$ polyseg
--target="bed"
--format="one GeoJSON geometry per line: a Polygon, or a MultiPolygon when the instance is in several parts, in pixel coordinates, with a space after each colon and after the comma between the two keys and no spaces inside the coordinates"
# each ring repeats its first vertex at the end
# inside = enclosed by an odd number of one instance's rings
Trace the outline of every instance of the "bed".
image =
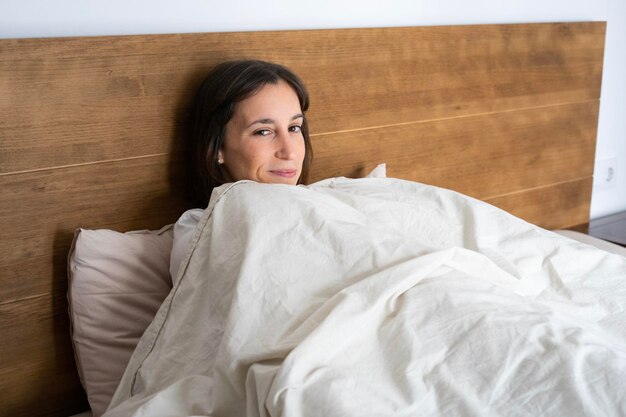
{"type": "Polygon", "coordinates": [[[251,57],[280,62],[301,75],[310,90],[312,104],[308,114],[315,154],[310,183],[332,177],[362,177],[380,163],[386,163],[388,176],[451,189],[497,206],[545,230],[567,228],[588,223],[601,82],[605,22],[556,23],[328,30],[0,40],[0,81],[0,221],[2,225],[1,295],[0,400],[3,415],[69,415],[89,408],[75,366],[67,307],[67,258],[76,228],[117,230],[158,229],[175,221],[188,206],[186,172],[181,141],[186,113],[193,91],[207,70],[224,59],[251,57]]]}

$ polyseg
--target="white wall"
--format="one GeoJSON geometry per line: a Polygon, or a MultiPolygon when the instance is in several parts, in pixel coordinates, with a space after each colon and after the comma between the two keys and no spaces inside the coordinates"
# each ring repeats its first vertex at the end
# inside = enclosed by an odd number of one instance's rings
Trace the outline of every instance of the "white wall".
{"type": "Polygon", "coordinates": [[[608,21],[596,161],[612,157],[618,157],[617,183],[615,187],[607,189],[594,188],[592,200],[592,217],[597,217],[626,209],[626,84],[624,78],[626,71],[626,2],[622,0],[428,0],[327,0],[294,2],[289,0],[224,0],[220,1],[198,0],[1,0],[0,5],[0,38],[43,37],[222,31],[392,26],[496,23],[516,23],[558,21],[603,20],[608,21]]]}
{"type": "Polygon", "coordinates": [[[596,155],[596,169],[598,162],[608,158],[617,157],[617,175],[615,187],[608,189],[599,189],[595,185],[592,196],[591,214],[593,218],[620,211],[626,210],[626,68],[626,0],[607,0],[607,33],[606,37],[601,98],[596,155]]]}

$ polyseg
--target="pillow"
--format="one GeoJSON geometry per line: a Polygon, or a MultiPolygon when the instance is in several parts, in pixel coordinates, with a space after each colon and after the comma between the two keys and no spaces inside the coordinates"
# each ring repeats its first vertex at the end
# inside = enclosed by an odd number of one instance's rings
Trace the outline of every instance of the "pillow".
{"type": "Polygon", "coordinates": [[[178,270],[184,258],[188,251],[194,234],[195,228],[200,221],[204,213],[204,209],[195,209],[186,210],[173,226],[173,242],[170,259],[170,265],[169,269],[173,283],[177,283],[178,270]]]}
{"type": "Polygon", "coordinates": [[[378,165],[365,177],[368,178],[386,178],[386,163],[382,163],[378,165]]]}
{"type": "Polygon", "coordinates": [[[69,288],[68,293],[72,337],[79,376],[86,392],[94,416],[100,416],[107,408],[137,343],[171,289],[169,262],[172,245],[172,226],[168,225],[157,231],[140,231],[121,233],[109,230],[92,230],[80,229],[76,231],[68,259],[69,288]]]}

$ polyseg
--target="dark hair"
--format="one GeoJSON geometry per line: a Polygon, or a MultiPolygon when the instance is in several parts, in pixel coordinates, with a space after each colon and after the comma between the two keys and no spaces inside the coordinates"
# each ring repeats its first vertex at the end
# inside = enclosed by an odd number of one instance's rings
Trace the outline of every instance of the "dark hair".
{"type": "MultiPolygon", "coordinates": [[[[310,105],[308,93],[301,79],[289,69],[278,64],[256,60],[239,60],[220,63],[210,71],[198,89],[191,115],[188,147],[193,168],[192,177],[196,205],[203,207],[207,206],[213,188],[227,182],[225,168],[218,163],[218,153],[224,142],[225,127],[233,115],[237,103],[253,95],[266,84],[276,84],[281,80],[291,86],[297,95],[303,115],[310,105]]],[[[301,129],[305,143],[305,155],[301,174],[298,183],[306,181],[312,157],[312,149],[309,136],[307,121],[305,116],[301,129]]]]}

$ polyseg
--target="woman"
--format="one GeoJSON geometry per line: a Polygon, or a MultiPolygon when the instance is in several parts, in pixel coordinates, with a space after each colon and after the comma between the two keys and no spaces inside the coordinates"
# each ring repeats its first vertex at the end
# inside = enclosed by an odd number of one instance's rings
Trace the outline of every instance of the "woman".
{"type": "MultiPolygon", "coordinates": [[[[225,183],[243,180],[251,180],[264,183],[278,183],[295,185],[305,181],[312,158],[312,151],[305,114],[309,105],[308,92],[299,77],[287,68],[278,64],[255,60],[228,61],[218,65],[206,76],[197,93],[192,115],[189,143],[192,154],[195,203],[200,207],[207,207],[213,189],[225,183]]],[[[170,265],[170,271],[174,279],[191,239],[192,233],[204,210],[194,209],[184,213],[174,227],[174,242],[170,265]]]]}
{"type": "Polygon", "coordinates": [[[207,207],[212,189],[225,183],[246,179],[267,183],[282,183],[297,184],[305,180],[312,157],[312,152],[305,115],[309,105],[308,92],[299,77],[282,65],[254,60],[223,62],[210,72],[198,90],[191,122],[191,145],[193,150],[194,176],[196,196],[201,207],[207,207]],[[296,170],[298,175],[293,175],[292,170],[296,170]]]}

